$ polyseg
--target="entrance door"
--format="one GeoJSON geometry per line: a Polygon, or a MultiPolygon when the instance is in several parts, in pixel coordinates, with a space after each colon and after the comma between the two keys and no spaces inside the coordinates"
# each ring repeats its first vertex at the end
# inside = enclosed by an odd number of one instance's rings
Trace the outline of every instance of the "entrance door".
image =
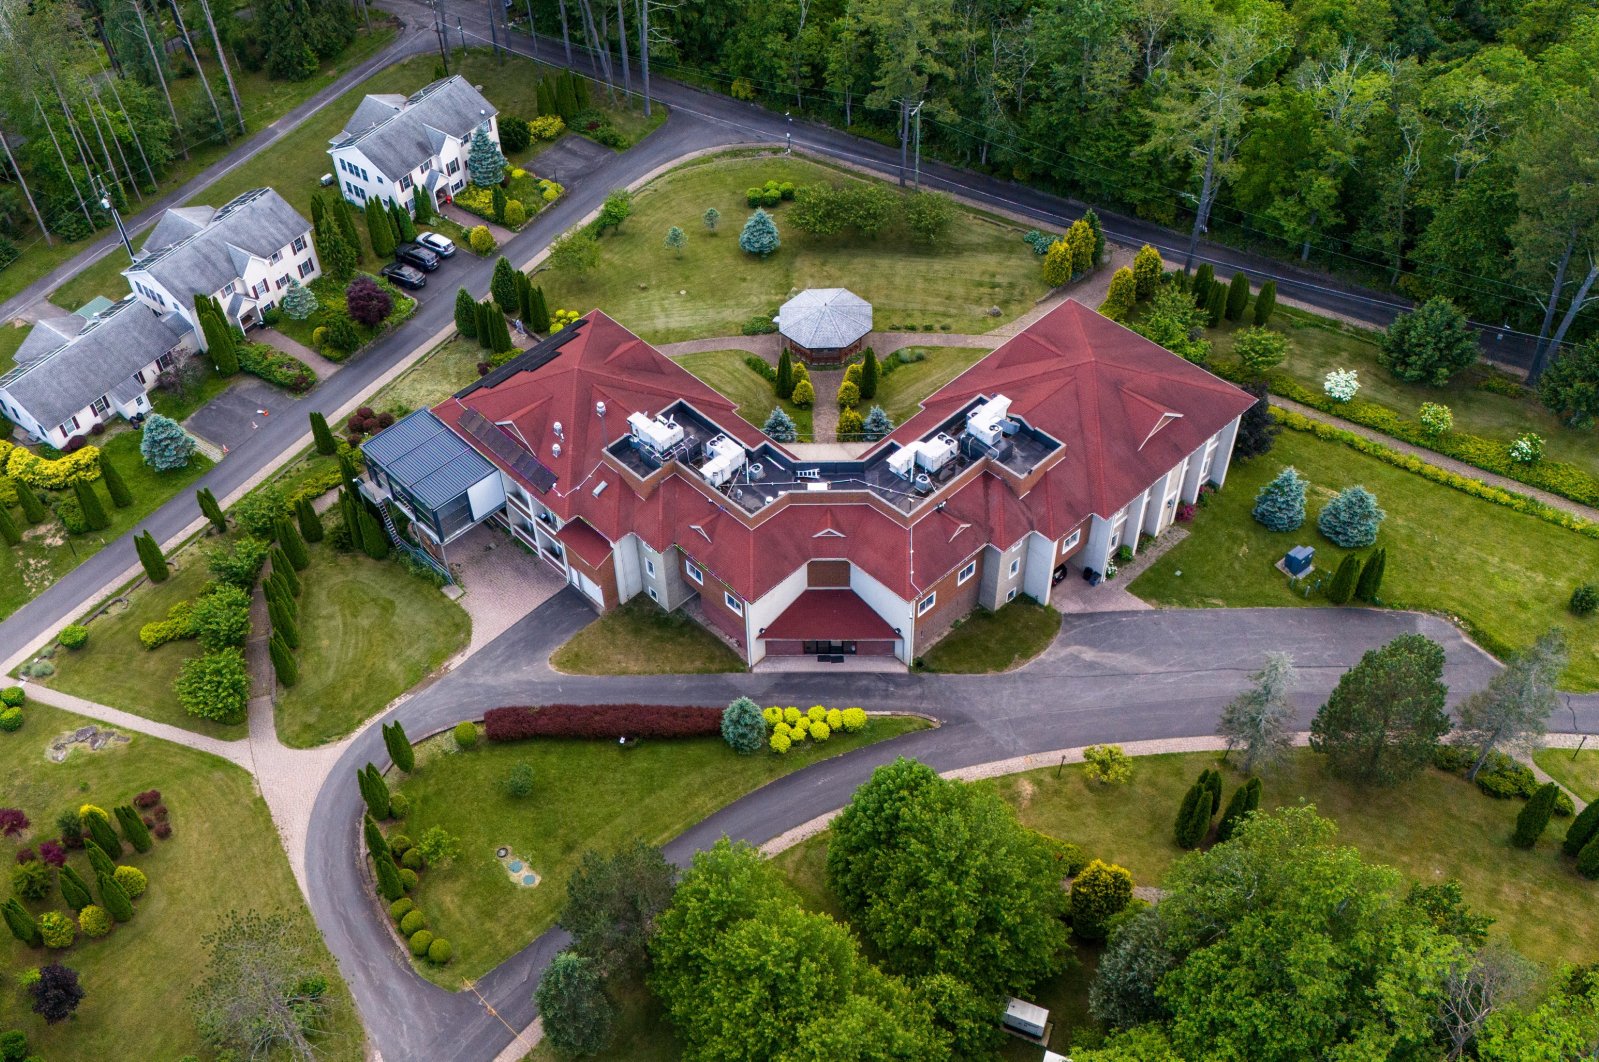
{"type": "Polygon", "coordinates": [[[598,583],[574,567],[569,567],[568,572],[570,584],[579,589],[596,604],[603,606],[603,592],[598,583]]]}
{"type": "Polygon", "coordinates": [[[857,651],[857,643],[853,641],[827,640],[807,640],[802,643],[802,650],[805,655],[855,655],[857,651]]]}

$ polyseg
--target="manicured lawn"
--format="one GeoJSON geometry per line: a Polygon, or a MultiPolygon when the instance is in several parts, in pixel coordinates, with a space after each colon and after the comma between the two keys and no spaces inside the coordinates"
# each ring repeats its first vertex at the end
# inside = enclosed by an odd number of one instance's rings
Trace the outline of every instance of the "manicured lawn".
{"type": "Polygon", "coordinates": [[[30,332],[32,327],[24,323],[0,322],[0,375],[9,370],[15,365],[15,353],[30,332]]]}
{"type": "Polygon", "coordinates": [[[960,622],[931,647],[918,654],[928,671],[951,673],[988,673],[1008,670],[1030,660],[1049,647],[1059,630],[1062,615],[1055,609],[1020,596],[996,611],[978,610],[960,622]]]}
{"type": "Polygon", "coordinates": [[[606,675],[637,674],[692,674],[746,671],[741,659],[713,634],[680,611],[668,613],[642,595],[596,619],[553,653],[549,661],[556,669],[569,674],[606,675]]]}
{"type": "Polygon", "coordinates": [[[186,393],[180,396],[170,391],[156,389],[149,392],[153,411],[177,421],[182,422],[238,380],[245,377],[241,374],[231,377],[223,377],[216,372],[209,361],[203,357],[193,357],[192,362],[198,369],[195,383],[186,393]]]}
{"type": "MultiPolygon", "coordinates": [[[[107,529],[69,536],[51,513],[37,527],[27,528],[18,508],[12,513],[24,535],[18,547],[0,547],[0,618],[8,616],[85,560],[130,529],[209,469],[212,461],[196,452],[188,467],[168,473],[156,473],[145,465],[139,453],[140,432],[127,429],[92,440],[116,466],[134,498],[130,507],[121,510],[112,505],[103,483],[94,484],[111,522],[107,529]]],[[[49,508],[49,497],[40,497],[49,508]]]]}
{"type": "Polygon", "coordinates": [[[419,967],[424,976],[452,989],[488,970],[552,926],[565,900],[565,883],[587,850],[606,851],[634,837],[660,844],[744,794],[776,778],[827,757],[927,726],[919,718],[876,718],[859,734],[841,734],[822,744],[806,743],[788,755],[734,755],[719,738],[645,742],[627,749],[608,741],[537,740],[497,744],[481,742],[471,751],[458,752],[448,731],[424,743],[418,748],[417,771],[397,787],[410,798],[411,812],[400,828],[413,838],[439,825],[461,841],[461,855],[448,867],[427,871],[413,896],[434,931],[452,941],[456,958],[447,968],[419,967]],[[508,846],[542,877],[532,889],[514,885],[494,854],[499,846],[508,846]],[[536,782],[533,794],[520,802],[503,794],[499,786],[511,767],[521,761],[533,766],[536,782]]]}
{"type": "Polygon", "coordinates": [[[739,232],[752,211],[746,204],[745,189],[772,180],[801,184],[861,180],[849,173],[798,157],[756,158],[721,156],[690,162],[639,191],[631,218],[601,241],[600,265],[583,276],[550,269],[538,275],[552,309],[567,308],[583,313],[597,307],[653,343],[736,334],[752,316],[771,318],[788,295],[807,287],[846,286],[873,304],[877,328],[904,321],[955,332],[983,332],[1029,308],[1045,292],[1036,259],[1021,241],[1021,229],[963,209],[942,242],[932,246],[915,241],[894,226],[872,239],[847,236],[812,238],[788,223],[789,204],[772,209],[782,242],[780,250],[763,262],[738,248],[739,232]],[[688,242],[680,257],[664,244],[665,233],[674,224],[686,231],[688,242]],[[722,216],[716,233],[707,232],[700,218],[713,205],[722,216]],[[994,305],[1002,310],[999,317],[987,316],[994,305]]]}
{"type": "Polygon", "coordinates": [[[207,552],[227,540],[208,536],[170,558],[173,570],[166,583],[145,583],[128,595],[128,600],[89,623],[90,639],[86,646],[76,651],[58,650],[53,660],[58,672],[44,682],[52,688],[162,722],[222,739],[243,739],[248,735],[244,725],[227,726],[191,716],[178,704],[171,687],[183,663],[202,652],[194,640],[178,640],[149,651],[137,639],[141,625],[165,619],[169,609],[178,602],[198,597],[210,577],[207,564],[207,552]]]}
{"type": "Polygon", "coordinates": [[[787,401],[779,401],[770,382],[746,365],[747,351],[725,350],[683,355],[674,360],[723,396],[736,403],[738,415],[757,428],[762,427],[774,406],[781,404],[795,422],[800,441],[810,441],[813,430],[812,409],[798,407],[787,401]]]}
{"type": "Polygon", "coordinates": [[[406,571],[395,561],[379,562],[323,544],[312,548],[311,566],[301,574],[299,680],[295,687],[280,691],[275,714],[278,736],[291,747],[309,747],[342,737],[421,680],[466,644],[471,627],[468,615],[430,583],[406,571]]]}
{"type": "Polygon", "coordinates": [[[1589,539],[1544,521],[1436,484],[1342,445],[1284,429],[1270,454],[1231,467],[1226,486],[1195,518],[1189,538],[1166,553],[1128,587],[1134,593],[1156,604],[1191,607],[1317,605],[1326,601],[1313,592],[1307,601],[1273,565],[1290,548],[1301,543],[1316,547],[1316,570],[1329,577],[1345,552],[1319,534],[1314,519],[1336,491],[1360,483],[1373,492],[1388,515],[1376,543],[1389,549],[1382,595],[1387,604],[1457,616],[1486,647],[1497,653],[1524,647],[1551,626],[1564,626],[1570,635],[1571,663],[1562,681],[1573,689],[1599,689],[1599,642],[1595,620],[1572,617],[1565,605],[1574,584],[1599,579],[1599,548],[1589,539]],[[1257,491],[1286,465],[1293,465],[1311,481],[1305,526],[1293,533],[1271,533],[1249,516],[1257,491]]]}
{"type": "Polygon", "coordinates": [[[479,379],[477,364],[486,359],[486,352],[474,341],[457,337],[441,344],[372,397],[366,403],[376,410],[393,412],[398,416],[403,413],[433,406],[479,379]]]}
{"type": "Polygon", "coordinates": [[[921,359],[898,365],[889,375],[881,378],[875,398],[869,402],[862,401],[863,414],[873,404],[882,406],[896,425],[915,415],[926,398],[989,353],[989,349],[958,347],[909,347],[898,352],[911,359],[921,354],[921,359]]]}
{"type": "Polygon", "coordinates": [[[1538,750],[1533,757],[1539,767],[1585,802],[1599,801],[1599,750],[1588,748],[1573,755],[1573,750],[1550,747],[1538,750]]]}
{"type": "MultiPolygon", "coordinates": [[[[243,106],[247,130],[251,133],[267,126],[390,43],[396,33],[393,26],[375,20],[371,35],[361,31],[345,52],[304,82],[272,81],[264,71],[251,72],[235,61],[231,67],[243,106]]],[[[118,299],[129,291],[120,271],[128,265],[126,253],[115,249],[50,293],[50,302],[72,311],[97,295],[118,299]]],[[[20,261],[0,273],[0,301],[84,249],[88,241],[46,248],[41,239],[20,261]]],[[[160,184],[163,193],[199,175],[238,142],[222,144],[213,137],[191,147],[189,160],[177,156],[160,184]]],[[[185,100],[210,112],[198,77],[169,82],[179,113],[187,113],[185,100]]],[[[202,33],[194,39],[226,120],[230,115],[226,86],[219,69],[209,57],[202,33]]],[[[219,207],[238,192],[274,183],[269,168],[261,172],[269,175],[213,201],[209,191],[198,201],[219,207]]],[[[136,198],[129,210],[140,210],[142,205],[136,198]]],[[[342,114],[334,131],[349,117],[342,114]]],[[[216,133],[213,118],[209,132],[216,133]]]]}
{"type": "MultiPolygon", "coordinates": [[[[129,735],[131,743],[92,752],[77,748],[61,764],[50,763],[42,753],[49,740],[93,721],[33,703],[21,731],[5,736],[5,803],[22,808],[33,822],[32,833],[22,840],[0,839],[0,858],[10,867],[16,849],[55,836],[54,820],[61,811],[89,802],[108,809],[145,789],[158,788],[171,816],[173,835],[142,856],[128,851],[120,861],[144,869],[151,883],[132,920],[99,941],[83,937],[64,953],[32,951],[6,935],[0,949],[4,988],[0,993],[0,1028],[24,1030],[36,1055],[50,1059],[174,1059],[191,1054],[209,1057],[196,1032],[185,997],[204,978],[208,953],[201,942],[230,908],[285,915],[312,937],[337,1000],[329,1033],[319,1041],[319,1058],[359,1060],[364,1036],[337,969],[321,945],[266,808],[249,774],[219,759],[145,736],[129,735]],[[23,970],[56,960],[78,970],[86,996],[73,1019],[50,1027],[32,1012],[14,980],[23,970]]],[[[36,913],[65,906],[57,892],[51,900],[30,905],[36,913]]],[[[77,852],[70,862],[92,882],[86,858],[77,852]]]]}

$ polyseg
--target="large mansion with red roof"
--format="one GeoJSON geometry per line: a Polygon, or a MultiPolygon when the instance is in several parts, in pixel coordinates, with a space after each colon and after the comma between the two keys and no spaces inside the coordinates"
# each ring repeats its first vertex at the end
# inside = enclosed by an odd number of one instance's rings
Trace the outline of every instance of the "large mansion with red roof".
{"type": "Polygon", "coordinates": [[[1136,550],[1140,534],[1160,535],[1207,482],[1222,484],[1248,394],[1074,301],[1066,301],[933,394],[912,418],[853,459],[838,460],[838,449],[776,443],[738,416],[734,404],[605,315],[594,311],[439,405],[409,415],[365,444],[368,494],[403,510],[424,546],[442,560],[450,543],[484,520],[497,521],[604,611],[643,593],[669,611],[698,596],[703,615],[754,664],[769,654],[880,654],[909,662],[955,621],[978,607],[995,609],[1022,593],[1047,605],[1052,584],[1065,574],[1102,573],[1121,544],[1136,550]]]}

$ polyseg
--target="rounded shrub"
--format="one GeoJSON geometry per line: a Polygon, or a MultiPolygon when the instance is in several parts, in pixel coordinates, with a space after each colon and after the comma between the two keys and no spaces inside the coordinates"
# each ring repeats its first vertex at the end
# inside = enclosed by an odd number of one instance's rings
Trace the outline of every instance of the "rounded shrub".
{"type": "Polygon", "coordinates": [[[747,189],[746,194],[747,207],[754,208],[760,206],[762,198],[763,190],[758,187],[752,187],[747,189]]]}
{"type": "Polygon", "coordinates": [[[496,242],[493,236],[485,225],[478,225],[471,229],[468,236],[468,242],[472,251],[480,256],[485,256],[495,249],[496,242]]]}
{"type": "Polygon", "coordinates": [[[399,872],[399,877],[404,891],[409,892],[413,890],[418,883],[419,878],[416,872],[409,868],[401,868],[399,872]]]}
{"type": "Polygon", "coordinates": [[[45,947],[53,949],[63,949],[70,946],[75,940],[77,927],[72,918],[60,912],[50,911],[39,916],[37,924],[45,947]]]}
{"type": "Polygon", "coordinates": [[[23,714],[20,708],[8,707],[0,710],[0,731],[9,732],[14,732],[22,727],[23,719],[23,714]]]}
{"type": "Polygon", "coordinates": [[[790,727],[790,736],[793,741],[801,741],[809,736],[811,727],[811,722],[806,718],[802,717],[790,727]]]}
{"type": "Polygon", "coordinates": [[[796,707],[787,707],[783,713],[783,721],[792,726],[800,719],[801,714],[796,707]]]}
{"type": "Polygon", "coordinates": [[[844,729],[849,732],[858,732],[866,728],[868,720],[866,712],[858,707],[852,707],[842,710],[841,719],[844,729]]]}
{"type": "Polygon", "coordinates": [[[413,908],[402,917],[399,923],[400,932],[408,939],[418,931],[426,928],[426,919],[421,911],[413,908]]]}
{"type": "Polygon", "coordinates": [[[87,643],[89,636],[89,631],[86,626],[79,624],[70,624],[61,630],[58,640],[63,647],[69,650],[81,649],[87,643]]]}
{"type": "Polygon", "coordinates": [[[810,735],[813,740],[819,742],[826,741],[831,735],[831,728],[824,722],[815,722],[811,724],[810,735]]]}
{"type": "Polygon", "coordinates": [[[471,721],[462,721],[456,725],[452,732],[456,745],[462,750],[471,749],[477,743],[478,735],[476,725],[471,721]]]}
{"type": "Polygon", "coordinates": [[[424,868],[424,863],[422,855],[420,851],[413,847],[404,852],[401,858],[401,863],[403,867],[418,871],[424,868]]]}
{"type": "Polygon", "coordinates": [[[428,961],[435,965],[443,965],[448,963],[453,956],[453,947],[446,938],[435,938],[428,947],[426,954],[428,961]]]}
{"type": "Polygon", "coordinates": [[[422,929],[410,936],[409,941],[410,950],[414,956],[421,957],[426,955],[435,938],[432,932],[426,929],[422,929]]]}
{"type": "Polygon", "coordinates": [[[313,347],[319,350],[325,347],[327,342],[329,331],[328,326],[318,326],[313,329],[312,336],[312,343],[313,347]]]}
{"type": "Polygon", "coordinates": [[[21,686],[10,686],[0,689],[0,705],[7,707],[22,707],[25,701],[25,693],[21,686]]]}
{"type": "Polygon", "coordinates": [[[416,909],[414,901],[407,897],[402,897],[391,904],[389,910],[390,917],[397,922],[403,920],[405,916],[416,909]]]}
{"type": "Polygon", "coordinates": [[[789,752],[792,747],[792,742],[789,736],[783,733],[774,733],[769,740],[769,746],[774,753],[781,755],[789,752]]]}
{"type": "Polygon", "coordinates": [[[782,709],[776,706],[772,706],[764,709],[762,713],[764,720],[769,727],[773,727],[782,722],[783,716],[782,709]]]}
{"type": "Polygon", "coordinates": [[[399,819],[406,817],[409,811],[409,798],[400,793],[392,793],[390,797],[390,812],[391,818],[399,819]]]}
{"type": "Polygon", "coordinates": [[[148,879],[143,871],[133,866],[123,865],[116,867],[113,875],[117,883],[122,886],[129,899],[136,899],[144,894],[148,886],[148,879]]]}
{"type": "Polygon", "coordinates": [[[516,229],[525,224],[527,217],[525,206],[520,200],[507,200],[504,221],[508,228],[516,229]]]}
{"type": "Polygon", "coordinates": [[[84,907],[78,914],[78,927],[87,936],[93,938],[105,937],[112,930],[112,921],[108,912],[102,907],[92,904],[84,907]]]}
{"type": "Polygon", "coordinates": [[[825,721],[830,730],[837,731],[843,728],[843,712],[835,708],[828,710],[825,717],[825,721]]]}
{"type": "MultiPolygon", "coordinates": [[[[1577,872],[1590,880],[1599,879],[1599,837],[1589,841],[1577,856],[1576,865],[1577,872]]],[[[41,918],[41,929],[43,928],[41,918]]]]}
{"type": "Polygon", "coordinates": [[[1570,611],[1579,616],[1589,616],[1599,609],[1599,586],[1590,583],[1586,583],[1578,586],[1573,590],[1569,600],[1570,611]]]}
{"type": "Polygon", "coordinates": [[[408,850],[413,847],[414,843],[408,835],[401,833],[395,833],[386,838],[389,849],[397,855],[401,855],[408,850]]]}
{"type": "Polygon", "coordinates": [[[826,713],[826,707],[819,705],[814,705],[807,712],[807,717],[812,723],[825,721],[826,713]]]}

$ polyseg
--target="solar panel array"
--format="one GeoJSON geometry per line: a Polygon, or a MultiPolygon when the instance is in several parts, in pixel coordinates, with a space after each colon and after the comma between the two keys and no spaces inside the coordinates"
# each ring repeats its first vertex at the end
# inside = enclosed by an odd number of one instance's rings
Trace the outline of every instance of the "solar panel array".
{"type": "Polygon", "coordinates": [[[557,478],[555,473],[519,444],[507,433],[476,410],[467,409],[458,420],[458,427],[484,446],[515,474],[523,478],[542,494],[554,486],[557,478]]]}

